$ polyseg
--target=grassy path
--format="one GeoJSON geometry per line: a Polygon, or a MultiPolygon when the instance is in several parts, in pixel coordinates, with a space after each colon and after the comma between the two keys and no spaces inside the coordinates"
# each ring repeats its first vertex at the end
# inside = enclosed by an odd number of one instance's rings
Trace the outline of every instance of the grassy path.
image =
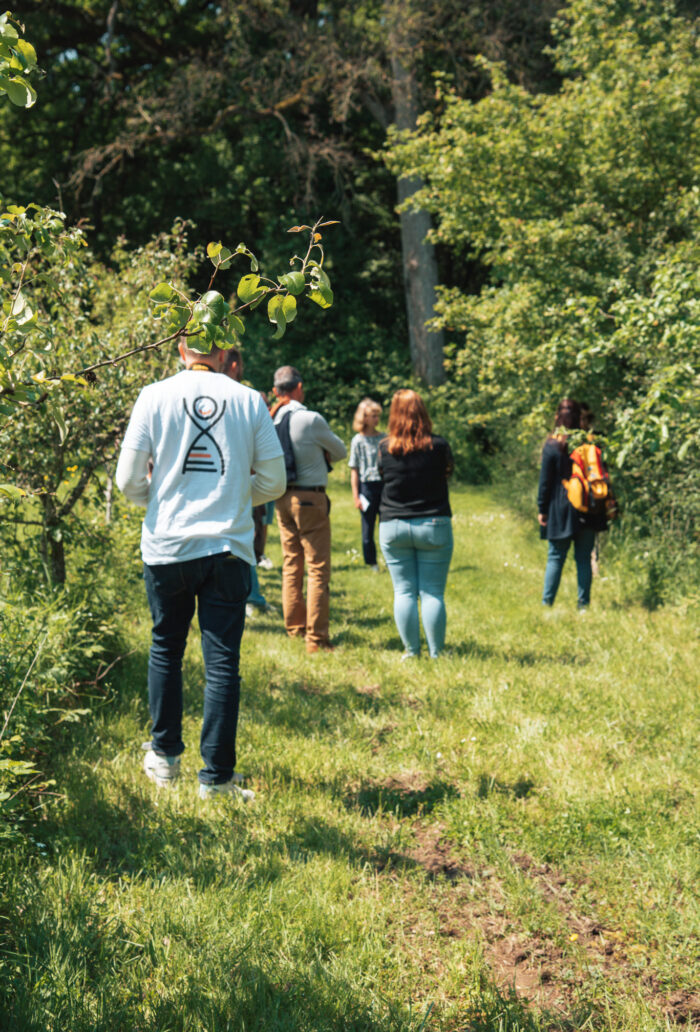
{"type": "MultiPolygon", "coordinates": [[[[545,619],[539,605],[545,553],[533,527],[504,510],[490,490],[454,490],[456,551],[448,590],[448,655],[401,664],[389,577],[366,572],[359,559],[359,521],[340,477],[333,485],[334,570],[331,628],[340,647],[333,656],[307,656],[270,615],[252,622],[244,640],[239,766],[259,795],[248,809],[226,799],[202,804],[196,797],[201,670],[198,642],[188,648],[184,778],[176,791],[159,793],[140,773],[140,744],[148,734],[145,675],[149,627],[135,571],[132,585],[134,603],[123,632],[135,650],[115,674],[111,699],[56,760],[55,778],[63,794],[45,809],[29,854],[5,857],[0,1029],[59,1032],[215,1032],[251,1030],[456,1030],[477,1032],[558,1029],[654,1030],[697,1027],[700,1020],[698,933],[698,653],[692,617],[678,609],[650,613],[626,605],[613,569],[594,584],[594,606],[584,618],[575,613],[573,571],[567,568],[556,609],[545,619]]],[[[260,579],[270,601],[279,606],[279,552],[274,528],[269,552],[277,568],[260,579]]]]}

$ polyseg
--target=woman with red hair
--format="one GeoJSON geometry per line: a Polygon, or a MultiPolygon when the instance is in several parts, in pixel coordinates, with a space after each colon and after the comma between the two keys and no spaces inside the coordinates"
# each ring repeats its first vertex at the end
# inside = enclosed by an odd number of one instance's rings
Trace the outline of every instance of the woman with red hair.
{"type": "Polygon", "coordinates": [[[446,439],[432,434],[432,424],[424,403],[416,391],[405,389],[396,392],[391,403],[387,436],[379,445],[379,467],[383,484],[379,512],[379,541],[394,586],[394,614],[396,625],[405,648],[405,658],[420,654],[419,606],[430,657],[436,658],[444,646],[446,625],[444,594],[453,547],[451,516],[447,481],[453,470],[453,457],[446,439]]]}

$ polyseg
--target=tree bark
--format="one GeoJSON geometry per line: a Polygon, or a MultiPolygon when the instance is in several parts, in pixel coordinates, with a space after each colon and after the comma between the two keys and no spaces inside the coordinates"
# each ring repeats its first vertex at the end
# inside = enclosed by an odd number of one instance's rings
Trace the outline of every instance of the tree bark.
{"type": "Polygon", "coordinates": [[[43,512],[43,530],[41,542],[41,552],[53,585],[63,585],[66,579],[65,552],[62,531],[61,518],[56,508],[53,495],[40,495],[43,512]]]}
{"type": "MultiPolygon", "coordinates": [[[[421,210],[400,212],[403,271],[411,358],[414,371],[427,385],[432,386],[443,382],[445,378],[443,362],[444,336],[442,331],[429,331],[425,323],[433,317],[437,294],[438,274],[434,246],[427,238],[433,224],[429,212],[421,210]]],[[[388,51],[391,69],[391,86],[396,126],[401,130],[412,130],[416,128],[419,109],[417,77],[412,60],[415,25],[415,6],[411,3],[397,3],[391,0],[386,6],[390,28],[388,35],[388,51]]],[[[398,179],[398,202],[401,204],[424,185],[420,177],[398,179]]]]}

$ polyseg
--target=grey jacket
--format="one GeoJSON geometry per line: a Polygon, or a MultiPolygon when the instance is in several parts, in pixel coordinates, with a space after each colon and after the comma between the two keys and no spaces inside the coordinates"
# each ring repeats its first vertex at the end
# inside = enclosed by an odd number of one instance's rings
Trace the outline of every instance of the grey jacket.
{"type": "Polygon", "coordinates": [[[309,410],[300,402],[292,400],[277,411],[274,420],[276,425],[288,411],[292,413],[289,424],[291,442],[296,464],[297,478],[293,486],[302,487],[327,486],[328,474],[324,451],[328,453],[330,461],[334,462],[346,457],[347,451],[344,443],[337,435],[333,433],[325,420],[320,414],[309,410]]]}

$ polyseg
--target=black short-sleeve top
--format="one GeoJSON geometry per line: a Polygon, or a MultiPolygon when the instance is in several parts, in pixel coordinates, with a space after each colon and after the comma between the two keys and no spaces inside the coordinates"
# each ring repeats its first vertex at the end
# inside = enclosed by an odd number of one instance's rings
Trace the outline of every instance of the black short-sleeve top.
{"type": "Polygon", "coordinates": [[[379,446],[378,466],[382,479],[382,491],[379,512],[380,521],[433,516],[451,516],[448,488],[448,478],[455,466],[449,444],[441,436],[431,435],[431,447],[401,455],[392,455],[388,450],[388,438],[383,439],[379,446]]]}

